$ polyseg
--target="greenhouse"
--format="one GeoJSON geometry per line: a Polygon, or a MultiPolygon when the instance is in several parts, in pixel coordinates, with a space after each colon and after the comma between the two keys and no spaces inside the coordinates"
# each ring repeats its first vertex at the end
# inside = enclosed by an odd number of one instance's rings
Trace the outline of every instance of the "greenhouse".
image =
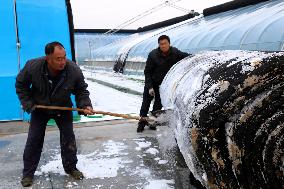
{"type": "Polygon", "coordinates": [[[284,1],[272,0],[228,11],[206,16],[200,16],[178,23],[174,25],[142,33],[136,33],[122,40],[114,42],[110,44],[97,49],[93,50],[92,54],[94,66],[98,61],[102,66],[105,62],[108,66],[120,63],[121,68],[115,70],[128,74],[142,74],[148,54],[152,49],[157,48],[157,39],[159,35],[165,34],[170,36],[171,40],[171,45],[189,53],[195,53],[206,50],[247,50],[270,51],[279,51],[283,50],[284,40],[283,32],[284,28],[284,1]]]}
{"type": "Polygon", "coordinates": [[[75,43],[76,56],[76,60],[81,64],[83,64],[85,60],[86,61],[92,59],[92,57],[91,50],[95,48],[99,48],[114,42],[125,38],[131,34],[133,34],[135,30],[124,30],[114,34],[113,35],[105,34],[108,30],[98,29],[75,29],[75,37],[76,45],[75,43]]]}

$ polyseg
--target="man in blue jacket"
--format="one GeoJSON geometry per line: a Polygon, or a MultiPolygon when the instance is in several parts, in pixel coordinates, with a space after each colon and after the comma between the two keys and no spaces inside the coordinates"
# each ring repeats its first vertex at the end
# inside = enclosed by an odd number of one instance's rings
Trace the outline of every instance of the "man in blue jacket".
{"type": "MultiPolygon", "coordinates": [[[[165,76],[172,66],[190,54],[185,53],[181,51],[174,47],[170,46],[170,39],[167,35],[163,35],[158,38],[158,42],[159,46],[157,49],[152,50],[149,54],[146,62],[146,66],[144,71],[145,79],[145,85],[143,95],[143,100],[140,111],[140,116],[141,118],[138,124],[137,132],[143,132],[145,125],[148,125],[147,116],[151,102],[155,97],[152,113],[155,116],[162,108],[160,96],[159,88],[165,76]]],[[[155,130],[157,127],[153,126],[149,128],[155,130]]]]}
{"type": "Polygon", "coordinates": [[[24,163],[23,176],[21,183],[24,187],[31,186],[33,182],[33,178],[39,162],[44,140],[46,125],[49,119],[54,119],[56,122],[60,132],[60,140],[62,163],[66,173],[79,180],[83,179],[83,174],[76,168],[77,160],[77,150],[75,136],[73,130],[73,115],[71,111],[61,111],[37,109],[36,110],[35,105],[58,106],[72,107],[71,94],[75,95],[76,104],[78,108],[84,108],[84,114],[93,114],[92,105],[82,71],[80,69],[75,63],[66,59],[66,52],[62,44],[58,42],[53,42],[46,45],[45,50],[46,56],[30,60],[26,64],[17,76],[15,85],[17,94],[25,111],[31,114],[30,126],[28,136],[25,147],[23,158],[24,163]]]}

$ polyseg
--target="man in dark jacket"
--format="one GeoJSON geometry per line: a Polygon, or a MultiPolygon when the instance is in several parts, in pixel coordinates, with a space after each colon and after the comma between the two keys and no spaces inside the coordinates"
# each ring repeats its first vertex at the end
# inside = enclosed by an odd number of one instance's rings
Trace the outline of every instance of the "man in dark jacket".
{"type": "Polygon", "coordinates": [[[71,111],[60,111],[37,109],[34,105],[47,105],[72,107],[72,102],[70,97],[71,93],[75,95],[76,107],[84,109],[84,114],[93,114],[92,106],[86,84],[81,70],[75,63],[66,59],[66,53],[62,44],[58,42],[53,42],[46,45],[45,50],[46,56],[28,61],[24,67],[17,76],[15,85],[17,94],[25,111],[31,114],[30,126],[23,157],[24,164],[23,177],[21,182],[24,187],[31,186],[33,182],[33,177],[39,162],[44,140],[46,125],[49,119],[54,119],[56,122],[60,132],[60,140],[62,163],[66,173],[79,180],[83,179],[83,174],[76,168],[77,160],[77,151],[75,137],[73,130],[73,115],[71,111]]]}
{"type": "MultiPolygon", "coordinates": [[[[148,125],[147,116],[151,102],[155,97],[152,113],[155,116],[162,108],[161,100],[160,97],[159,88],[165,76],[172,66],[176,63],[189,55],[186,53],[181,51],[174,47],[170,46],[170,39],[167,35],[163,35],[158,38],[158,42],[159,46],[157,49],[152,50],[149,54],[146,62],[146,66],[144,71],[145,77],[145,85],[143,95],[143,100],[142,105],[140,111],[140,116],[141,118],[138,124],[137,132],[143,132],[145,125],[148,125]]],[[[156,130],[156,126],[150,126],[150,129],[156,130]]]]}

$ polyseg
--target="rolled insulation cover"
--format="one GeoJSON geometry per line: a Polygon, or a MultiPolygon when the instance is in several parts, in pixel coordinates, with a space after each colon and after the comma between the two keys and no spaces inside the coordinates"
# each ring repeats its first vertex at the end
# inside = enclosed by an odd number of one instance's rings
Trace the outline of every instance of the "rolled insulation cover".
{"type": "Polygon", "coordinates": [[[170,123],[174,131],[178,145],[190,170],[196,179],[200,181],[206,188],[227,188],[237,189],[242,188],[246,189],[251,188],[284,188],[284,111],[284,52],[275,53],[248,51],[208,51],[185,59],[173,66],[164,79],[160,89],[162,103],[165,109],[173,109],[170,123]]]}

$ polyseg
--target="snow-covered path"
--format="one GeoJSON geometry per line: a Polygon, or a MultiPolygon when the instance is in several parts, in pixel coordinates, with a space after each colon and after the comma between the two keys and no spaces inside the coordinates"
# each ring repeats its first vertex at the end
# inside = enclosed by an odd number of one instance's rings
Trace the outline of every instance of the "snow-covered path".
{"type": "Polygon", "coordinates": [[[90,93],[90,97],[93,105],[93,108],[96,110],[108,111],[118,113],[132,113],[139,114],[139,110],[142,102],[142,97],[136,95],[128,94],[118,91],[109,87],[104,86],[91,81],[86,80],[86,81],[88,85],[88,89],[90,93]]]}
{"type": "Polygon", "coordinates": [[[89,70],[85,70],[83,67],[83,73],[86,79],[87,78],[92,78],[109,83],[119,86],[128,88],[134,90],[134,91],[143,92],[144,86],[144,76],[130,76],[116,73],[110,72],[97,71],[95,72],[89,70]]]}

